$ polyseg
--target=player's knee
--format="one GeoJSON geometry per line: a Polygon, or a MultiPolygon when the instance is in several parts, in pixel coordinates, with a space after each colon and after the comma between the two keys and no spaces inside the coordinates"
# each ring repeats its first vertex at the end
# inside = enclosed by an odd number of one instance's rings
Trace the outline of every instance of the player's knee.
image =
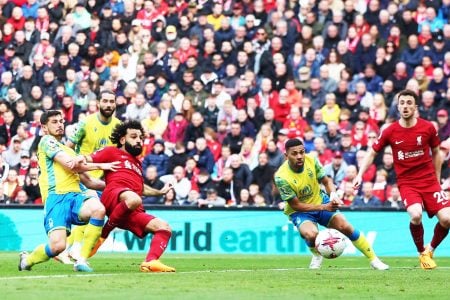
{"type": "Polygon", "coordinates": [[[104,218],[106,213],[105,208],[101,203],[98,203],[98,205],[95,205],[92,210],[92,214],[91,216],[97,219],[102,219],[104,218]]]}
{"type": "Polygon", "coordinates": [[[303,233],[302,234],[303,238],[309,243],[314,243],[315,241],[315,239],[318,234],[318,232],[310,231],[309,232],[303,233]]]}
{"type": "Polygon", "coordinates": [[[446,228],[450,228],[450,216],[447,216],[443,218],[440,218],[439,223],[440,223],[442,227],[446,228]]]}
{"type": "Polygon", "coordinates": [[[410,219],[411,223],[416,224],[420,224],[422,219],[422,212],[418,211],[412,211],[414,212],[410,212],[410,219]]]}
{"type": "Polygon", "coordinates": [[[66,247],[66,241],[64,240],[57,240],[59,241],[54,241],[50,246],[51,250],[54,255],[57,255],[64,251],[66,247]]]}
{"type": "Polygon", "coordinates": [[[137,196],[131,197],[126,200],[127,207],[131,210],[134,210],[142,204],[142,200],[141,197],[137,196]]]}
{"type": "Polygon", "coordinates": [[[335,227],[336,231],[337,230],[346,236],[350,236],[353,232],[354,231],[353,227],[349,224],[340,224],[340,225],[335,227]]]}
{"type": "Polygon", "coordinates": [[[158,227],[160,227],[156,230],[163,230],[167,231],[171,233],[172,231],[172,230],[170,226],[167,222],[163,221],[161,221],[158,223],[158,227]]]}

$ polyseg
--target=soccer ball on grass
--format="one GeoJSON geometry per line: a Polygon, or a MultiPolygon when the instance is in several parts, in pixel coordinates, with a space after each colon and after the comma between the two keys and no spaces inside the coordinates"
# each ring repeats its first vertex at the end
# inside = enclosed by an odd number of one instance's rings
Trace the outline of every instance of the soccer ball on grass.
{"type": "Polygon", "coordinates": [[[331,259],[339,257],[344,251],[346,246],[346,242],[347,238],[341,233],[335,229],[327,228],[328,229],[321,230],[317,236],[315,242],[315,247],[319,254],[326,258],[331,259]]]}

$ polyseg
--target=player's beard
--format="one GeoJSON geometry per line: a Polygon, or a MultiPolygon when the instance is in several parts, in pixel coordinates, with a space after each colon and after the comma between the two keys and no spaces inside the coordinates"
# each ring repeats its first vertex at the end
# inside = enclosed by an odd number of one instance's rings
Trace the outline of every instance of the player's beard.
{"type": "Polygon", "coordinates": [[[104,109],[100,108],[100,114],[106,118],[109,118],[114,114],[115,110],[113,109],[109,111],[107,111],[104,109]]]}
{"type": "Polygon", "coordinates": [[[139,145],[134,146],[125,141],[125,150],[133,156],[135,157],[139,156],[142,152],[142,147],[143,146],[139,145]]]}

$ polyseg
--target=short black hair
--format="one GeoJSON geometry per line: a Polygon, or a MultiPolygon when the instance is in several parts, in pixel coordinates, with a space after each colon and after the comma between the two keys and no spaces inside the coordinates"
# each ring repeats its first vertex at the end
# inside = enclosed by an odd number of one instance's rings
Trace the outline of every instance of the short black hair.
{"type": "Polygon", "coordinates": [[[114,91],[107,89],[103,89],[102,91],[101,89],[99,96],[99,100],[101,100],[102,99],[104,94],[110,94],[114,96],[115,97],[116,97],[116,93],[114,91]]]}
{"type": "Polygon", "coordinates": [[[292,138],[288,140],[287,140],[285,144],[285,151],[287,152],[290,148],[302,145],[304,145],[301,139],[297,138],[292,138]]]}
{"type": "Polygon", "coordinates": [[[46,125],[51,117],[59,115],[62,115],[62,112],[58,110],[50,110],[43,112],[43,113],[40,118],[40,121],[41,125],[46,125]]]}
{"type": "Polygon", "coordinates": [[[124,122],[117,125],[116,126],[113,131],[110,137],[112,143],[119,147],[123,146],[120,143],[120,139],[125,136],[126,136],[128,128],[129,129],[135,129],[140,130],[142,135],[144,135],[144,130],[140,122],[135,120],[129,120],[124,122]]]}
{"type": "Polygon", "coordinates": [[[419,103],[419,97],[414,91],[407,89],[400,91],[397,95],[397,99],[398,99],[402,96],[412,96],[414,99],[416,105],[420,104],[419,103]]]}

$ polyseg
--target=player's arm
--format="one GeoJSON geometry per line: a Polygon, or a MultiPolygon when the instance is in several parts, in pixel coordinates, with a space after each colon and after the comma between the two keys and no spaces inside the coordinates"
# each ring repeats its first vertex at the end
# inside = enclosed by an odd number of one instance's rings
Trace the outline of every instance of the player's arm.
{"type": "Polygon", "coordinates": [[[85,173],[80,173],[80,179],[83,184],[89,189],[96,190],[104,190],[105,186],[105,182],[102,180],[89,176],[89,174],[85,173]]]}
{"type": "Polygon", "coordinates": [[[86,162],[86,157],[81,155],[73,157],[63,151],[59,151],[54,157],[53,160],[58,163],[62,165],[66,169],[75,172],[79,173],[93,170],[116,171],[116,168],[119,162],[106,163],[90,163],[86,162]]]}
{"type": "Polygon", "coordinates": [[[432,149],[432,158],[433,164],[435,168],[436,176],[438,180],[438,182],[441,182],[441,170],[443,161],[442,158],[440,151],[440,147],[438,146],[433,148],[432,149]]]}
{"type": "Polygon", "coordinates": [[[334,183],[331,177],[327,176],[324,176],[320,181],[323,185],[324,186],[327,193],[328,194],[331,201],[331,202],[335,202],[340,205],[343,205],[343,203],[339,197],[336,192],[336,188],[334,183]]]}
{"type": "Polygon", "coordinates": [[[145,184],[144,183],[143,190],[143,195],[146,196],[158,196],[165,195],[169,190],[173,188],[173,185],[170,183],[166,183],[163,188],[159,189],[155,189],[145,184]]]}
{"type": "Polygon", "coordinates": [[[67,140],[65,144],[67,147],[74,149],[76,144],[70,140],[67,140]]]}
{"type": "Polygon", "coordinates": [[[276,186],[280,193],[280,196],[282,200],[287,202],[293,210],[301,212],[320,211],[324,210],[328,210],[332,211],[337,209],[337,204],[332,204],[332,202],[325,204],[314,204],[304,203],[299,200],[295,192],[291,187],[287,181],[282,178],[275,176],[274,180],[276,186]],[[336,207],[333,209],[333,205],[336,207]]]}
{"type": "Polygon", "coordinates": [[[367,152],[363,160],[357,175],[353,181],[354,187],[356,190],[361,185],[362,181],[362,176],[373,162],[377,154],[377,152],[372,148],[370,148],[367,152]]]}

